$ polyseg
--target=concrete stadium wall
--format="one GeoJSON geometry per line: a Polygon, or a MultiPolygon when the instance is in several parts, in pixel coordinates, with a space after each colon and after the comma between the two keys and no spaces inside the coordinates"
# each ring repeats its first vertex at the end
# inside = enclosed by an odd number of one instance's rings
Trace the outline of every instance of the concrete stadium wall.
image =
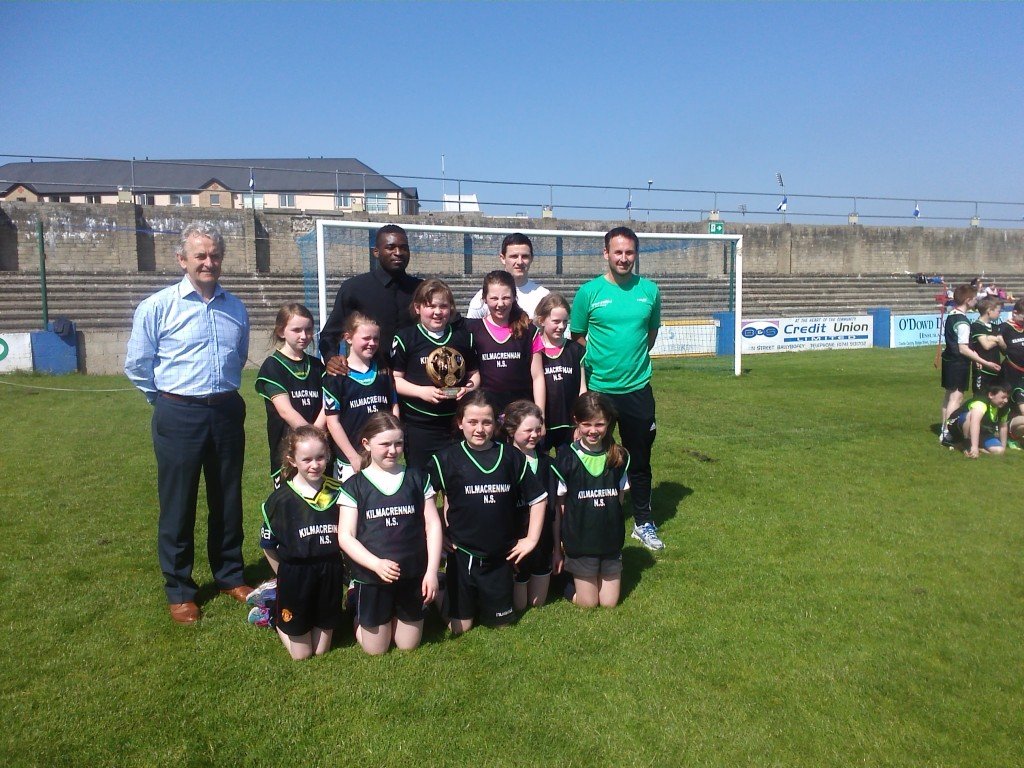
{"type": "MultiPolygon", "coordinates": [[[[290,275],[301,271],[303,254],[315,259],[315,217],[368,220],[367,214],[352,215],[279,211],[256,211],[153,206],[18,202],[0,203],[0,270],[38,272],[37,222],[42,222],[48,271],[176,271],[174,252],[178,232],[190,221],[211,220],[222,229],[229,247],[223,270],[229,274],[277,273],[290,275]]],[[[725,223],[725,232],[743,234],[745,269],[748,273],[792,275],[807,274],[971,273],[1022,274],[1024,270],[1024,231],[976,228],[890,227],[725,223]]],[[[458,224],[522,229],[560,228],[603,231],[619,223],[629,224],[641,232],[706,233],[707,222],[619,222],[550,219],[489,219],[477,214],[434,214],[411,217],[373,217],[381,223],[458,224]]],[[[434,252],[414,255],[414,270],[421,274],[455,274],[463,272],[464,256],[459,235],[439,240],[434,252]]],[[[349,246],[333,246],[328,253],[329,268],[335,275],[363,272],[368,262],[366,242],[355,236],[349,246]]],[[[679,259],[640,254],[644,272],[651,274],[684,273],[715,269],[714,250],[711,258],[679,259]]],[[[567,244],[563,263],[566,274],[591,274],[597,268],[594,253],[578,254],[567,244]]],[[[474,272],[486,272],[498,264],[494,253],[474,253],[474,272]]],[[[535,265],[538,274],[554,273],[553,257],[535,265]]]]}
{"type": "Polygon", "coordinates": [[[67,272],[83,271],[138,272],[179,270],[174,254],[180,232],[189,222],[211,220],[222,230],[231,258],[225,261],[224,271],[250,274],[256,271],[256,227],[252,216],[241,210],[219,210],[168,206],[138,206],[129,204],[25,203],[0,204],[0,270],[37,272],[39,268],[37,224],[43,223],[43,241],[47,270],[67,272]]]}
{"type": "MultiPolygon", "coordinates": [[[[79,370],[84,373],[99,375],[119,375],[123,373],[127,345],[130,335],[130,330],[100,330],[94,329],[87,332],[77,331],[77,348],[79,360],[79,370]]],[[[273,328],[265,327],[253,327],[250,332],[250,359],[246,368],[258,368],[269,353],[267,341],[273,328]]]]}

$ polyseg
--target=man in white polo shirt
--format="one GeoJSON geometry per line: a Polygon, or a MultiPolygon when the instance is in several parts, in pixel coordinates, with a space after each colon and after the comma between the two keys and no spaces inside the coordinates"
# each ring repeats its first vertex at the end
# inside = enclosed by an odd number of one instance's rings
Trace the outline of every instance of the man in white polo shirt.
{"type": "MultiPolygon", "coordinates": [[[[505,236],[501,246],[500,259],[504,269],[512,275],[516,284],[516,299],[518,304],[530,318],[534,318],[537,305],[544,296],[548,295],[549,291],[528,277],[533,258],[533,247],[530,238],[520,232],[505,236]]],[[[489,310],[484,302],[481,289],[471,300],[466,317],[471,318],[484,318],[489,310]]]]}

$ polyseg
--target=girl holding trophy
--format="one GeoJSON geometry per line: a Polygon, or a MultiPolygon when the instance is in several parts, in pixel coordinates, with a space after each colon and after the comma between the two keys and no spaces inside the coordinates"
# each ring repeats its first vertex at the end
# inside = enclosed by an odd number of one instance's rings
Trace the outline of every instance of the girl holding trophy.
{"type": "Polygon", "coordinates": [[[421,283],[414,294],[410,310],[418,324],[400,330],[395,337],[391,353],[392,368],[399,400],[400,416],[406,430],[405,453],[407,466],[425,468],[431,456],[454,442],[452,431],[457,401],[470,391],[479,387],[480,378],[476,353],[471,335],[463,323],[450,323],[455,299],[448,285],[437,279],[428,279],[421,283]]]}

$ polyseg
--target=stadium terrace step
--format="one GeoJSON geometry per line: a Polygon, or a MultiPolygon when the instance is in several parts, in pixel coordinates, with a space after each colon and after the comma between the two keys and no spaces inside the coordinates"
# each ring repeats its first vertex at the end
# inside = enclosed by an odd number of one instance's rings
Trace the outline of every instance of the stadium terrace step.
{"type": "MultiPolygon", "coordinates": [[[[744,315],[748,317],[803,316],[864,313],[870,307],[886,306],[903,313],[927,313],[936,311],[935,295],[943,290],[940,284],[917,284],[911,275],[775,275],[749,274],[744,276],[744,315]]],[[[181,279],[178,273],[51,273],[47,276],[49,316],[69,316],[82,330],[129,330],[134,309],[146,296],[181,279]]],[[[226,275],[221,282],[247,304],[255,328],[271,326],[279,306],[297,300],[312,305],[316,300],[315,283],[297,275],[226,275]]],[[[689,274],[652,275],[662,290],[664,319],[704,317],[729,306],[730,288],[728,277],[689,274]]],[[[37,273],[0,273],[0,329],[9,332],[37,329],[42,321],[37,273]]],[[[482,276],[440,276],[451,285],[459,308],[464,310],[482,282],[482,276]]],[[[571,300],[587,276],[535,274],[535,279],[571,300]]],[[[1019,296],[1024,296],[1024,275],[988,275],[985,282],[993,282],[1019,296]]],[[[973,275],[946,275],[949,284],[968,282],[973,275]]],[[[328,288],[331,302],[339,280],[328,288]]]]}

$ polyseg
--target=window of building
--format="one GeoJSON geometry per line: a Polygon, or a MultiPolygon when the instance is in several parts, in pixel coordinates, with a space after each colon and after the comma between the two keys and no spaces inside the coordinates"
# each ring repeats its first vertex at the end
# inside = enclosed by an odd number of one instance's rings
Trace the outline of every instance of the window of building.
{"type": "Polygon", "coordinates": [[[102,197],[99,195],[85,195],[85,203],[97,204],[102,203],[102,197]]]}
{"type": "Polygon", "coordinates": [[[170,205],[181,206],[193,206],[192,194],[170,194],[170,205]]]}
{"type": "Polygon", "coordinates": [[[264,208],[264,194],[243,194],[243,207],[247,209],[255,208],[255,209],[260,210],[264,208]]]}
{"type": "Polygon", "coordinates": [[[70,196],[66,195],[50,195],[49,198],[49,202],[60,203],[66,203],[70,202],[70,196]]]}
{"type": "Polygon", "coordinates": [[[389,203],[387,193],[368,193],[366,200],[366,211],[372,213],[387,213],[389,210],[389,203]]]}
{"type": "Polygon", "coordinates": [[[137,204],[142,205],[155,205],[155,195],[149,194],[136,194],[136,200],[137,204]]]}
{"type": "Polygon", "coordinates": [[[340,193],[336,195],[335,204],[337,208],[350,208],[352,205],[350,194],[346,193],[340,193]]]}
{"type": "Polygon", "coordinates": [[[211,193],[209,197],[211,206],[219,207],[221,204],[221,197],[219,193],[211,193]]]}
{"type": "Polygon", "coordinates": [[[295,194],[279,194],[278,197],[279,203],[279,207],[285,208],[288,207],[295,207],[295,194]]]}

